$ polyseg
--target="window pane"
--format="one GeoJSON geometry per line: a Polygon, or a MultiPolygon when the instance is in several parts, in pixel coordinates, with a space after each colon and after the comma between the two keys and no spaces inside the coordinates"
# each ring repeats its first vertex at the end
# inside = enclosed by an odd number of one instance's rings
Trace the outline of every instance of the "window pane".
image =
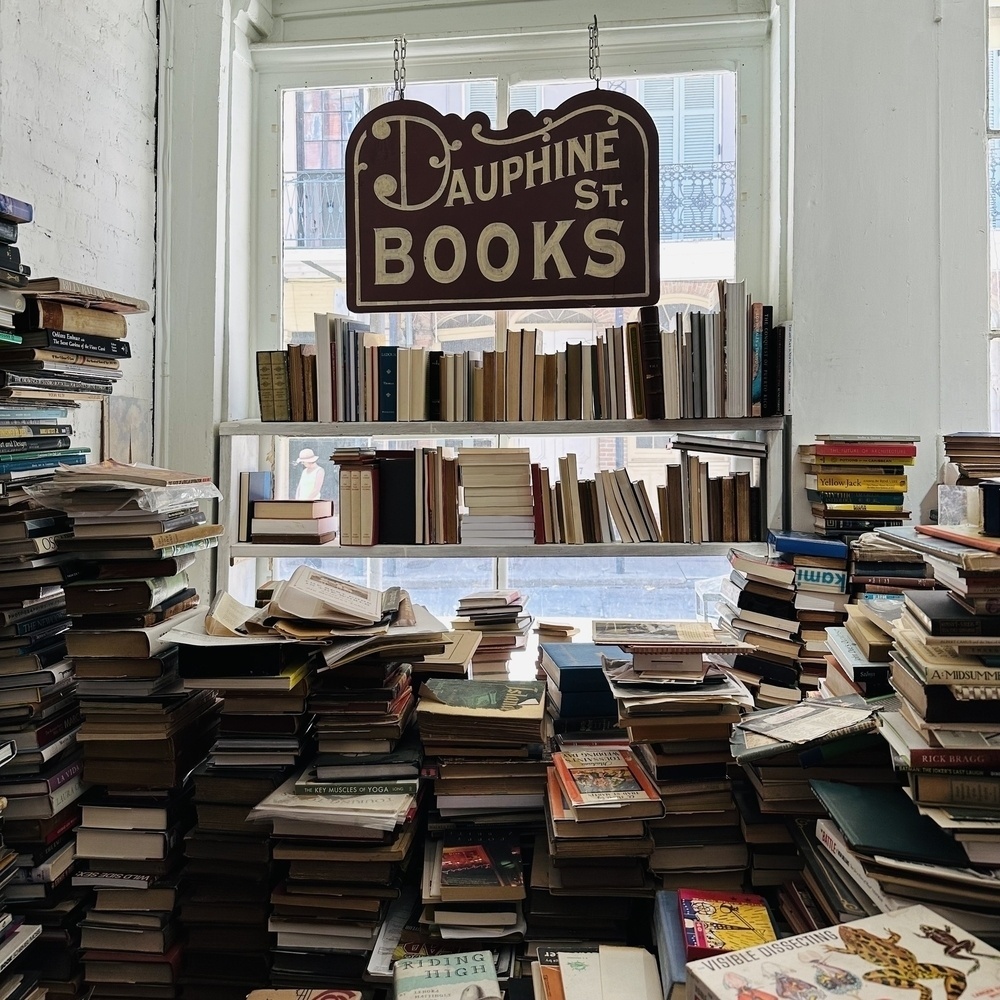
{"type": "MultiPolygon", "coordinates": [[[[392,87],[388,84],[363,87],[290,90],[283,94],[282,137],[283,207],[282,226],[283,344],[313,343],[314,312],[327,312],[350,316],[346,306],[346,259],[345,150],[350,133],[361,116],[391,99],[392,87]]],[[[493,347],[496,323],[492,313],[384,313],[365,317],[383,344],[459,350],[493,347]]],[[[485,113],[496,124],[496,80],[412,84],[406,87],[406,98],[423,101],[443,111],[464,116],[475,110],[485,113]]]]}

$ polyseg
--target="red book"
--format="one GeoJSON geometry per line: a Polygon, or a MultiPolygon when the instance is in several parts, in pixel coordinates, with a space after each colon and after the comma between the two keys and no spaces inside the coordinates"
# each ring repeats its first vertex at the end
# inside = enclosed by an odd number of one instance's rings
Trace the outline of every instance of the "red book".
{"type": "Polygon", "coordinates": [[[819,442],[804,447],[803,451],[811,452],[816,455],[829,456],[840,456],[882,458],[897,458],[914,457],[916,453],[916,445],[911,443],[882,443],[838,442],[819,442]]]}

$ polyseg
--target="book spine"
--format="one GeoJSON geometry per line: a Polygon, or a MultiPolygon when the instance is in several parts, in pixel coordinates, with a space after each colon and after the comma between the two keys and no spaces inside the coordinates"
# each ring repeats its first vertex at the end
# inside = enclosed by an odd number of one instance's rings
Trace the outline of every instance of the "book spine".
{"type": "Polygon", "coordinates": [[[866,476],[826,474],[818,474],[813,477],[807,477],[807,482],[814,479],[816,489],[824,491],[865,492],[879,492],[883,491],[900,492],[905,492],[907,488],[907,476],[866,476]]]}
{"type": "Polygon", "coordinates": [[[0,241],[0,268],[17,273],[24,273],[21,260],[19,247],[0,241]]]}
{"type": "Polygon", "coordinates": [[[125,316],[105,310],[90,309],[42,299],[34,299],[34,307],[23,315],[28,321],[35,320],[37,328],[42,329],[56,330],[90,336],[113,338],[125,337],[127,330],[125,316]]]}
{"type": "Polygon", "coordinates": [[[271,351],[270,356],[271,380],[273,388],[274,421],[289,421],[291,417],[291,402],[287,351],[271,351]]]}
{"type": "Polygon", "coordinates": [[[37,437],[46,438],[60,438],[73,434],[73,427],[69,425],[36,425],[25,424],[21,425],[11,425],[0,427],[0,442],[5,442],[12,439],[33,439],[37,437]]]}
{"type": "Polygon", "coordinates": [[[123,358],[131,358],[131,347],[127,341],[60,330],[48,330],[43,333],[48,349],[64,350],[92,355],[99,355],[123,358]]]}
{"type": "Polygon", "coordinates": [[[920,803],[933,802],[958,806],[983,807],[994,809],[1000,804],[1000,781],[987,777],[979,778],[917,773],[916,801],[920,803]]]}
{"type": "Polygon", "coordinates": [[[396,346],[378,346],[378,390],[379,398],[378,421],[395,421],[397,417],[397,395],[398,355],[396,346]]]}
{"type": "Polygon", "coordinates": [[[763,398],[764,318],[764,307],[762,303],[753,303],[751,307],[750,364],[750,417],[761,417],[763,413],[763,398]]]}
{"type": "Polygon", "coordinates": [[[71,441],[68,436],[47,436],[42,436],[26,438],[0,437],[0,454],[20,454],[40,451],[66,449],[70,447],[71,441]]]}
{"type": "Polygon", "coordinates": [[[878,527],[901,527],[904,523],[902,519],[860,519],[838,518],[817,518],[817,527],[824,527],[828,530],[861,532],[873,530],[878,527]]]}
{"type": "Polygon", "coordinates": [[[988,748],[980,750],[967,750],[936,748],[910,748],[909,755],[911,768],[972,769],[991,769],[1000,767],[1000,748],[988,748]]]}
{"type": "Polygon", "coordinates": [[[0,219],[0,242],[12,244],[17,242],[18,235],[18,223],[4,219],[0,219]]]}

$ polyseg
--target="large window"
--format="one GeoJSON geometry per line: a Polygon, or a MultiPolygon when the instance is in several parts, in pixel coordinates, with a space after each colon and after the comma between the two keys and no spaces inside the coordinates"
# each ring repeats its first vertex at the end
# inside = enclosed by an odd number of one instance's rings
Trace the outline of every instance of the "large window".
{"type": "MultiPolygon", "coordinates": [[[[662,71],[679,58],[658,54],[606,63],[602,86],[631,94],[649,109],[660,136],[661,317],[667,323],[679,312],[717,310],[717,280],[741,276],[758,295],[764,293],[766,156],[766,63],[755,41],[735,59],[725,46],[714,55],[689,49],[683,72],[662,71]]],[[[345,278],[344,151],[351,126],[367,111],[391,99],[391,63],[384,64],[385,83],[351,84],[347,71],[332,69],[320,86],[315,73],[298,85],[288,84],[294,73],[274,73],[277,128],[266,110],[260,120],[263,161],[271,147],[280,163],[280,216],[274,240],[263,225],[258,311],[277,320],[276,337],[260,347],[312,342],[315,312],[347,314],[345,278]],[[280,261],[275,283],[266,261],[280,261]]],[[[432,546],[421,560],[329,560],[326,570],[381,585],[404,583],[437,613],[451,614],[458,595],[477,586],[510,585],[529,591],[534,614],[694,617],[696,581],[724,574],[728,565],[722,557],[630,557],[626,545],[615,558],[435,559],[432,546]]],[[[607,328],[635,319],[637,309],[540,309],[374,314],[367,317],[373,343],[473,352],[493,349],[498,328],[529,328],[539,331],[539,350],[553,351],[571,343],[590,343],[607,328]]],[[[483,59],[478,76],[471,66],[458,83],[423,67],[421,79],[411,68],[405,96],[462,115],[478,109],[500,124],[511,110],[551,108],[593,83],[559,74],[560,58],[546,58],[540,51],[533,60],[529,52],[509,71],[483,59]]],[[[530,447],[533,459],[555,468],[557,456],[576,453],[582,479],[598,470],[627,466],[655,497],[655,487],[665,481],[665,465],[679,460],[660,437],[491,438],[489,442],[530,447]]],[[[313,449],[327,468],[322,495],[337,499],[338,471],[327,459],[334,447],[362,440],[312,438],[290,440],[275,456],[278,487],[293,495],[301,468],[294,463],[303,447],[313,449]]],[[[445,442],[409,438],[404,442],[378,442],[380,447],[409,447],[434,444],[487,443],[481,439],[445,442]]],[[[710,456],[712,475],[728,470],[728,460],[721,456],[710,456]]],[[[280,560],[273,571],[285,576],[298,561],[280,560]]]]}

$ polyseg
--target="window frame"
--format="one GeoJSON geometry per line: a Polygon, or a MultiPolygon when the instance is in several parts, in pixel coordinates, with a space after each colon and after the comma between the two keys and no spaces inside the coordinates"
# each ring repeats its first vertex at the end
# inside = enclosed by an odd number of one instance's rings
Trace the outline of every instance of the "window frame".
{"type": "MultiPolygon", "coordinates": [[[[736,272],[758,296],[770,289],[769,258],[772,241],[768,196],[771,189],[771,140],[770,21],[764,17],[714,23],[617,26],[601,29],[601,67],[604,78],[728,70],[736,73],[736,272]]],[[[252,286],[250,334],[243,344],[229,338],[229,366],[242,368],[249,386],[255,385],[255,351],[281,349],[282,274],[281,119],[282,92],[288,88],[368,86],[392,79],[392,37],[374,41],[322,44],[310,46],[262,43],[249,47],[255,71],[254,88],[250,271],[252,286]]],[[[409,37],[406,64],[407,83],[496,78],[498,121],[506,121],[508,88],[521,83],[581,77],[585,65],[586,33],[582,30],[424,39],[409,37]]]]}

